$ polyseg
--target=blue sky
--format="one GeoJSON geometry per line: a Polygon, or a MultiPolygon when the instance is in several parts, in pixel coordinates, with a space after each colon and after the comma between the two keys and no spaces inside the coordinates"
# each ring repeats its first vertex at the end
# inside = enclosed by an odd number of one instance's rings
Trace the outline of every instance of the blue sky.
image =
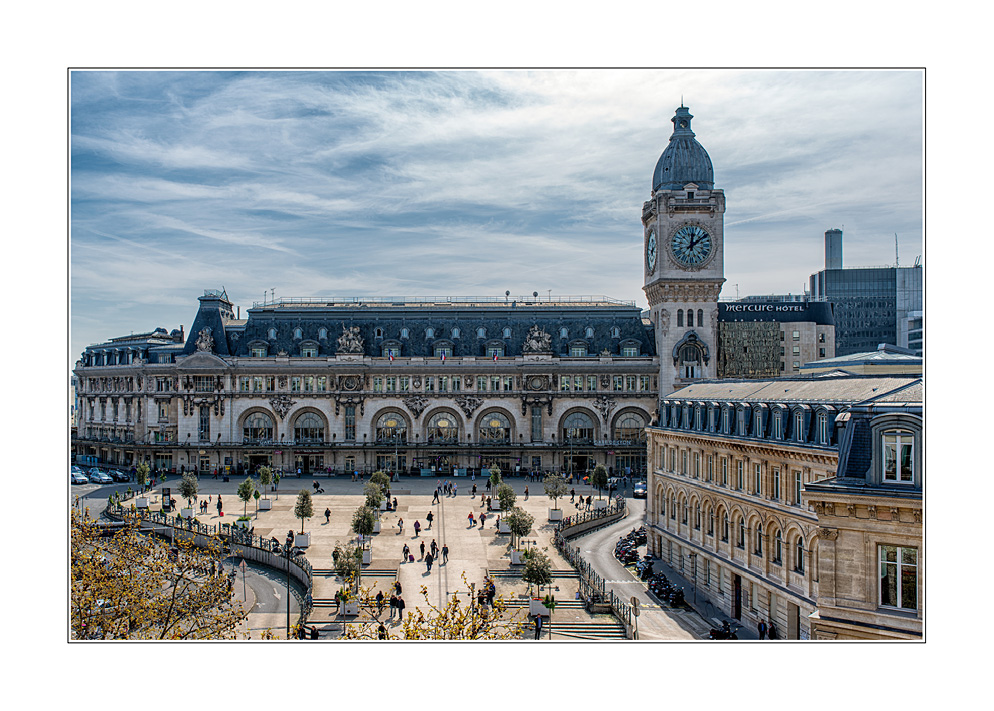
{"type": "Polygon", "coordinates": [[[604,294],[643,305],[641,205],[648,198],[653,168],[671,133],[670,118],[682,99],[695,117],[692,127],[714,163],[716,184],[727,194],[724,296],[802,291],[809,275],[823,266],[823,231],[843,227],[846,266],[893,264],[895,232],[899,235],[901,265],[922,254],[923,111],[922,76],[918,71],[601,70],[597,71],[296,72],[73,72],[70,76],[71,164],[71,360],[87,345],[129,333],[191,325],[202,290],[223,287],[243,312],[272,288],[280,296],[427,295],[604,294]]]}

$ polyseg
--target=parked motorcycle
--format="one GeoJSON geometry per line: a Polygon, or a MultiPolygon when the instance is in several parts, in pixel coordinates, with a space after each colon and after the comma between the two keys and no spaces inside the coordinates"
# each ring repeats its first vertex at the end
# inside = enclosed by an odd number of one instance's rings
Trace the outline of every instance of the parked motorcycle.
{"type": "Polygon", "coordinates": [[[711,628],[709,635],[709,639],[714,640],[737,640],[738,638],[736,633],[740,626],[736,626],[733,630],[727,620],[723,620],[721,628],[711,628]]]}

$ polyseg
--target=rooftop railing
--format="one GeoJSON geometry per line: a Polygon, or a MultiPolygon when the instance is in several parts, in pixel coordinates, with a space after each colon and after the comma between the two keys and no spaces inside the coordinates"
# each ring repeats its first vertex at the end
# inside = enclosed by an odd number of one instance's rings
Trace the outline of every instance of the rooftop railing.
{"type": "Polygon", "coordinates": [[[622,300],[602,295],[524,296],[362,296],[344,297],[336,296],[314,297],[283,297],[261,302],[253,301],[253,308],[300,307],[357,306],[366,304],[382,306],[437,305],[441,306],[456,305],[468,306],[473,305],[491,306],[498,305],[534,306],[571,304],[576,305],[608,305],[637,306],[634,300],[622,300]]]}

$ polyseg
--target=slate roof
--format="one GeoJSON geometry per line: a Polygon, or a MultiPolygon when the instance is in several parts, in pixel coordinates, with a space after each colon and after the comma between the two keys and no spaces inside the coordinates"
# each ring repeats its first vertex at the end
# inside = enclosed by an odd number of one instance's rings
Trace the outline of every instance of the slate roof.
{"type": "Polygon", "coordinates": [[[695,383],[672,393],[663,398],[663,402],[682,400],[702,401],[706,400],[754,402],[832,402],[855,403],[903,389],[919,380],[919,376],[908,375],[892,376],[887,375],[863,376],[847,374],[843,376],[810,378],[783,378],[760,380],[712,380],[695,383]]]}
{"type": "Polygon", "coordinates": [[[689,123],[693,118],[687,107],[682,106],[677,109],[673,118],[674,130],[665,149],[658,160],[653,173],[652,190],[679,190],[689,183],[695,183],[700,189],[711,190],[714,186],[714,174],[711,160],[707,152],[696,139],[689,123]]]}

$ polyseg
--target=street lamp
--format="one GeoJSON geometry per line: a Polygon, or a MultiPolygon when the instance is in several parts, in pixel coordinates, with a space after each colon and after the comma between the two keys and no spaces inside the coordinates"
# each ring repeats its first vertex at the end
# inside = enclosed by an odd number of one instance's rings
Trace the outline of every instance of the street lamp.
{"type": "Polygon", "coordinates": [[[697,574],[696,560],[697,556],[697,552],[689,552],[688,557],[692,559],[693,565],[693,571],[692,573],[693,577],[694,599],[694,604],[696,607],[696,596],[697,574]]]}

